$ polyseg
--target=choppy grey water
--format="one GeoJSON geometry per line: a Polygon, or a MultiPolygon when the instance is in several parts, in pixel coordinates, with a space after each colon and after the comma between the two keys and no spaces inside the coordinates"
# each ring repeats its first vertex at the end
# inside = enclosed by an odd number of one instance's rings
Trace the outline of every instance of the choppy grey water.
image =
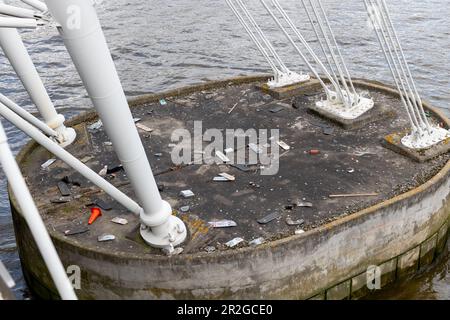
{"type": "MultiPolygon", "coordinates": [[[[264,61],[227,7],[225,0],[170,0],[137,1],[121,0],[107,0],[96,6],[126,93],[130,96],[159,91],[213,79],[221,79],[233,76],[260,73],[269,71],[264,61]]],[[[450,116],[450,8],[448,0],[399,0],[388,1],[413,72],[423,96],[450,116]]],[[[27,46],[53,100],[59,110],[69,117],[92,106],[56,31],[52,28],[44,27],[36,31],[22,31],[27,46]]],[[[323,0],[352,73],[356,76],[391,82],[391,78],[373,33],[368,26],[362,0],[323,0]]],[[[413,281],[403,284],[384,294],[383,298],[450,299],[450,261],[446,259],[436,267],[413,281]]],[[[20,267],[9,210],[5,178],[0,169],[0,258],[11,272],[18,284],[17,293],[21,296],[26,289],[20,267]]],[[[4,56],[0,54],[0,91],[28,110],[35,110],[4,56]]],[[[294,71],[306,71],[305,67],[272,23],[267,23],[269,34],[282,50],[283,56],[294,71]]],[[[281,0],[308,39],[312,39],[311,31],[299,0],[281,0]]],[[[16,153],[27,141],[26,136],[3,120],[13,149],[16,153]]],[[[256,0],[247,1],[257,4],[257,20],[263,22],[267,17],[256,0]]]]}

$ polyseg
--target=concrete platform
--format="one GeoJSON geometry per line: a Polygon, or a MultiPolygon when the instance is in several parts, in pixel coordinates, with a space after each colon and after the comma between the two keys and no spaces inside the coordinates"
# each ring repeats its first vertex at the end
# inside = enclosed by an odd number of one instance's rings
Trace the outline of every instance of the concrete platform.
{"type": "MultiPolygon", "coordinates": [[[[298,95],[299,109],[291,108],[291,98],[277,100],[256,88],[264,82],[264,76],[215,82],[161,94],[140,97],[130,102],[134,116],[153,131],[140,133],[163,197],[173,206],[174,213],[185,221],[189,229],[189,237],[180,255],[168,258],[162,251],[146,246],[138,235],[139,220],[59,160],[47,171],[41,170],[40,165],[50,158],[51,154],[31,143],[21,152],[18,159],[36,202],[60,253],[65,265],[80,265],[82,272],[82,288],[78,293],[81,298],[137,298],[141,299],[190,298],[200,299],[211,298],[245,299],[252,298],[308,298],[330,290],[330,297],[341,297],[343,288],[334,288],[350,276],[358,276],[368,265],[386,262],[409,250],[411,243],[419,243],[438,230],[448,218],[449,153],[443,154],[426,163],[418,163],[382,147],[380,139],[392,132],[404,130],[408,124],[399,99],[389,88],[362,80],[355,84],[362,89],[369,90],[372,97],[387,110],[397,110],[399,116],[391,121],[372,122],[364,128],[348,131],[334,124],[332,134],[324,134],[322,128],[330,125],[309,111],[309,107],[322,95],[319,91],[298,95]],[[174,129],[184,129],[192,133],[196,120],[203,120],[203,129],[280,129],[280,139],[291,147],[289,151],[281,151],[280,170],[276,175],[262,176],[256,166],[244,171],[228,164],[194,164],[176,167],[171,160],[171,135],[174,129]],[[88,227],[89,210],[100,198],[110,206],[94,224],[88,227]],[[68,182],[72,194],[69,202],[56,204],[54,200],[61,197],[57,185],[62,179],[68,182]],[[212,229],[207,222],[229,218],[237,223],[236,228],[212,229]],[[236,176],[235,182],[212,182],[221,171],[236,176]],[[330,195],[376,193],[376,196],[330,198],[330,195]],[[440,206],[421,206],[420,211],[413,208],[419,202],[426,203],[431,196],[440,206]],[[271,213],[278,213],[278,218],[265,225],[257,221],[271,213]],[[228,248],[225,244],[237,236],[245,239],[238,247],[228,248]],[[116,235],[116,241],[98,242],[98,236],[106,233],[116,235]],[[178,194],[184,189],[191,189],[196,195],[186,200],[178,194]],[[123,226],[110,222],[115,217],[126,218],[129,223],[123,226]],[[257,247],[250,246],[251,240],[263,237],[266,243],[257,247]],[[88,231],[66,237],[66,232],[82,227],[88,231]],[[304,220],[304,225],[290,226],[289,220],[304,220]],[[312,207],[296,207],[297,202],[312,202],[312,207]],[[425,189],[427,181],[436,181],[425,189]],[[310,150],[319,150],[319,154],[311,154],[310,150]],[[180,209],[187,206],[189,210],[183,213],[180,209]],[[406,218],[410,208],[415,211],[406,218]],[[305,233],[296,235],[301,228],[305,233]]],[[[87,129],[96,119],[94,113],[88,113],[71,120],[78,133],[78,140],[68,150],[97,172],[106,165],[112,168],[120,165],[104,131],[87,129]]],[[[54,297],[54,289],[13,198],[12,200],[15,226],[24,272],[33,289],[42,297],[54,297]]],[[[134,198],[128,179],[123,171],[119,170],[107,176],[110,182],[134,198]]],[[[434,122],[448,121],[436,114],[434,122]]]]}

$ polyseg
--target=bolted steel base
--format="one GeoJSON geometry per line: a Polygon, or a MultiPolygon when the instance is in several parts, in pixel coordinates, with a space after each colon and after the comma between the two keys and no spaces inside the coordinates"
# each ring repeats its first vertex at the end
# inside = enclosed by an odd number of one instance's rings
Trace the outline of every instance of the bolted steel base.
{"type": "Polygon", "coordinates": [[[63,148],[64,148],[72,144],[75,140],[77,136],[76,131],[72,128],[67,128],[65,126],[62,132],[58,132],[61,137],[62,142],[59,141],[55,141],[63,148]]]}
{"type": "Polygon", "coordinates": [[[417,131],[413,133],[402,138],[401,143],[406,147],[412,149],[419,150],[428,149],[441,142],[447,139],[450,139],[450,131],[442,128],[436,127],[432,127],[430,131],[425,130],[421,133],[417,131]]]}
{"type": "Polygon", "coordinates": [[[181,219],[172,215],[166,223],[167,232],[162,234],[156,234],[151,228],[144,225],[141,226],[140,234],[145,242],[149,245],[156,248],[172,248],[181,244],[184,242],[187,236],[187,230],[185,225],[181,219]]]}
{"type": "Polygon", "coordinates": [[[331,114],[337,118],[348,120],[353,120],[358,118],[370,110],[374,107],[374,102],[372,99],[361,97],[359,97],[359,102],[354,106],[350,108],[346,106],[342,103],[335,100],[326,100],[320,101],[316,103],[316,107],[326,112],[331,114]]]}
{"type": "Polygon", "coordinates": [[[270,88],[279,88],[295,84],[307,82],[311,79],[309,75],[298,74],[290,71],[286,73],[280,73],[276,74],[274,78],[270,79],[267,84],[270,88]]]}

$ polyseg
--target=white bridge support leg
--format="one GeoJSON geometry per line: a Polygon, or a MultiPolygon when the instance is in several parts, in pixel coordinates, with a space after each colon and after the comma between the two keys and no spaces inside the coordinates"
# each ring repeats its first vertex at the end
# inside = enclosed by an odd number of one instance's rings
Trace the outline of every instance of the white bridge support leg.
{"type": "Polygon", "coordinates": [[[67,300],[77,300],[74,290],[67,276],[67,274],[60,259],[37,209],[20,170],[8,145],[6,136],[0,121],[0,163],[4,171],[10,186],[21,209],[24,218],[36,242],[38,248],[44,260],[57,289],[62,299],[67,300]]]}
{"type": "Polygon", "coordinates": [[[49,127],[58,133],[58,140],[63,147],[70,145],[76,139],[76,133],[74,129],[65,127],[64,123],[65,119],[63,115],[57,113],[53,104],[35,67],[24,45],[20,35],[16,29],[12,28],[0,28],[0,46],[5,54],[29,95],[31,99],[39,111],[45,122],[49,127]]]}
{"type": "Polygon", "coordinates": [[[144,210],[141,214],[141,234],[143,238],[149,245],[160,248],[172,248],[185,240],[187,233],[184,223],[178,218],[172,215],[172,210],[170,204],[162,199],[160,194],[136,127],[103,33],[102,29],[91,0],[45,0],[49,10],[56,22],[60,24],[59,30],[70,55],[76,67],[98,113],[109,137],[144,210]]]}

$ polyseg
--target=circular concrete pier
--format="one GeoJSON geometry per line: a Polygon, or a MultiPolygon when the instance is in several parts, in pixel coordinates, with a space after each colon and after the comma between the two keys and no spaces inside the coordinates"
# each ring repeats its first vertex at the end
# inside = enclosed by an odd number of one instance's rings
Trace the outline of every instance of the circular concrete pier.
{"type": "MultiPolygon", "coordinates": [[[[382,274],[382,286],[412,274],[429,264],[444,250],[448,232],[450,212],[450,155],[446,153],[426,162],[418,162],[384,147],[382,141],[387,134],[407,132],[408,121],[396,91],[382,84],[364,80],[354,81],[359,89],[375,100],[375,107],[362,122],[351,126],[335,124],[312,113],[309,108],[324,96],[313,81],[296,89],[294,98],[285,93],[272,97],[259,88],[268,77],[259,76],[212,82],[164,93],[144,96],[130,101],[133,114],[141,125],[139,130],[163,198],[171,204],[175,214],[187,224],[190,233],[181,254],[168,257],[162,251],[148,247],[139,236],[139,220],[59,160],[44,171],[39,166],[53,156],[31,141],[18,156],[20,166],[65,266],[78,266],[81,271],[81,288],[76,292],[81,299],[261,299],[279,298],[302,299],[333,299],[360,298],[368,293],[366,269],[370,266],[378,266],[382,274]],[[247,166],[198,162],[187,165],[173,165],[171,135],[177,128],[190,133],[193,139],[199,135],[194,129],[196,121],[202,121],[202,134],[209,129],[221,130],[278,129],[281,141],[290,146],[289,150],[280,149],[279,169],[273,175],[261,175],[261,163],[247,166]],[[92,206],[104,207],[103,214],[91,227],[87,224],[92,206]],[[236,221],[237,226],[228,228],[212,228],[209,222],[224,220],[236,221]],[[57,185],[63,180],[68,185],[71,195],[63,201],[57,185]],[[222,172],[236,177],[234,182],[213,181],[222,172]],[[104,234],[115,235],[114,241],[99,242],[98,237],[104,234]],[[225,244],[238,237],[244,240],[232,249],[225,244]],[[183,198],[179,193],[184,190],[192,190],[195,197],[183,198]],[[111,220],[118,217],[128,220],[126,225],[114,224],[111,220]],[[373,194],[359,197],[330,197],[330,195],[373,194]],[[250,241],[263,238],[265,243],[255,246],[250,241]],[[260,221],[273,214],[275,219],[267,223],[260,221]]],[[[70,120],[78,134],[77,142],[67,149],[97,172],[107,165],[112,171],[105,178],[134,199],[133,192],[104,131],[89,126],[97,121],[95,113],[87,113],[70,120]]],[[[17,240],[24,273],[30,288],[41,298],[56,298],[57,294],[14,198],[11,203],[17,240]]],[[[448,129],[449,121],[431,106],[424,104],[432,121],[448,129]]],[[[245,145],[241,148],[247,157],[253,151],[245,145]]],[[[233,157],[239,148],[226,155],[233,157]]],[[[202,141],[203,149],[211,142],[202,141]]]]}

